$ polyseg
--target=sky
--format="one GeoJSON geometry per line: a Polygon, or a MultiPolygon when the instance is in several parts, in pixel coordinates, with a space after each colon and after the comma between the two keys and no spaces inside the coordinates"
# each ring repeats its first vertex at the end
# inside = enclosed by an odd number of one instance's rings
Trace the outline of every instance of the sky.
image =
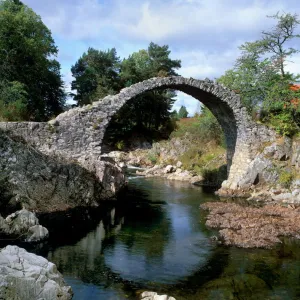
{"type": "MultiPolygon", "coordinates": [[[[184,77],[200,79],[208,78],[213,80],[232,67],[240,53],[238,47],[245,42],[259,39],[263,30],[269,30],[276,24],[275,20],[265,17],[278,13],[295,13],[300,12],[300,0],[294,0],[134,0],[22,0],[22,2],[32,8],[42,19],[51,32],[59,51],[57,58],[61,64],[63,77],[68,91],[72,80],[71,67],[89,47],[104,50],[115,47],[120,58],[125,58],[134,52],[147,48],[151,41],[160,45],[169,45],[171,52],[171,58],[181,60],[183,66],[177,72],[184,77]]],[[[179,92],[173,108],[178,110],[181,105],[185,105],[191,116],[199,109],[198,101],[183,93],[179,92]]],[[[289,72],[300,73],[300,54],[296,54],[287,67],[289,72]]],[[[294,46],[299,49],[300,41],[294,46]]]]}

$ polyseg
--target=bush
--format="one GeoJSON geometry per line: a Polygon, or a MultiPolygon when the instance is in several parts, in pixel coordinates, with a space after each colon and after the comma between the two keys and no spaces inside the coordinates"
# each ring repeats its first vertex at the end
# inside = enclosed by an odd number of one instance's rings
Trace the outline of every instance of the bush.
{"type": "Polygon", "coordinates": [[[156,153],[150,152],[148,154],[148,158],[151,162],[152,164],[156,164],[158,160],[158,155],[156,153]]]}
{"type": "Polygon", "coordinates": [[[288,188],[291,184],[294,177],[292,173],[291,172],[286,170],[282,170],[279,176],[279,183],[285,187],[286,188],[288,188]]]}
{"type": "Polygon", "coordinates": [[[171,134],[171,137],[182,137],[188,133],[191,137],[191,139],[205,143],[212,141],[215,141],[219,145],[224,145],[224,135],[220,125],[215,117],[208,109],[204,107],[200,115],[196,117],[187,119],[185,120],[181,120],[178,124],[178,129],[171,134]]]}
{"type": "Polygon", "coordinates": [[[16,81],[12,82],[8,82],[0,81],[0,119],[4,121],[21,121],[26,119],[27,111],[26,101],[27,94],[25,90],[25,86],[19,82],[16,81]]]}
{"type": "Polygon", "coordinates": [[[275,129],[276,132],[282,135],[288,136],[292,136],[299,131],[293,119],[293,114],[289,111],[282,111],[275,114],[270,114],[269,116],[265,117],[264,121],[271,127],[275,129]]]}
{"type": "Polygon", "coordinates": [[[116,146],[117,149],[121,151],[122,149],[123,151],[125,144],[124,146],[124,141],[122,140],[120,141],[118,141],[115,146],[116,146]]]}

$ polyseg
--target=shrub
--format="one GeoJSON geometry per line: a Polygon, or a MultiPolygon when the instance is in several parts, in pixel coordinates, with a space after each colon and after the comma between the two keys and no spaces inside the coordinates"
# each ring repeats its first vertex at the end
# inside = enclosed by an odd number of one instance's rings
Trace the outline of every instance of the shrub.
{"type": "Polygon", "coordinates": [[[270,114],[269,116],[265,117],[264,121],[271,127],[275,129],[277,133],[287,136],[292,136],[299,131],[293,119],[293,114],[292,116],[291,111],[282,111],[275,114],[270,114]]]}
{"type": "Polygon", "coordinates": [[[122,149],[123,151],[125,144],[124,146],[124,141],[122,140],[120,141],[118,141],[115,146],[116,146],[117,149],[121,151],[122,149]]]}
{"type": "Polygon", "coordinates": [[[148,158],[151,162],[152,164],[156,164],[158,160],[158,156],[157,154],[150,151],[148,154],[148,158]]]}
{"type": "Polygon", "coordinates": [[[279,183],[282,185],[286,188],[288,188],[290,185],[292,181],[294,176],[293,175],[292,173],[286,170],[282,170],[279,176],[279,183]]]}
{"type": "Polygon", "coordinates": [[[8,82],[0,81],[0,118],[4,121],[20,121],[26,119],[27,111],[26,100],[27,94],[25,90],[25,86],[19,82],[13,81],[15,82],[8,82]]]}

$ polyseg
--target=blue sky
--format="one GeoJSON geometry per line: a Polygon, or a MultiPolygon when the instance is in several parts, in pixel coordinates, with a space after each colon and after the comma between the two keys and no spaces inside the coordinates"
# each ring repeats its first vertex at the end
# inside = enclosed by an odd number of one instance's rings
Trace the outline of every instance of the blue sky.
{"type": "MultiPolygon", "coordinates": [[[[159,0],[38,0],[24,0],[22,2],[30,7],[41,16],[43,21],[51,31],[59,50],[58,59],[62,67],[62,72],[68,90],[72,78],[70,68],[88,47],[104,50],[115,47],[119,56],[123,58],[134,52],[147,47],[151,41],[161,45],[169,45],[171,52],[171,58],[182,60],[182,67],[178,72],[181,76],[203,79],[207,77],[213,79],[221,75],[232,66],[239,54],[238,46],[247,41],[252,41],[259,38],[261,31],[269,29],[275,24],[273,20],[266,17],[266,15],[273,15],[277,12],[295,13],[300,12],[300,0],[294,0],[159,0]]],[[[185,104],[191,116],[197,109],[197,101],[182,93],[178,93],[175,109],[185,104]]],[[[300,73],[300,55],[294,55],[293,62],[289,62],[288,69],[294,73],[300,73]]],[[[299,49],[300,39],[295,46],[299,49]]]]}

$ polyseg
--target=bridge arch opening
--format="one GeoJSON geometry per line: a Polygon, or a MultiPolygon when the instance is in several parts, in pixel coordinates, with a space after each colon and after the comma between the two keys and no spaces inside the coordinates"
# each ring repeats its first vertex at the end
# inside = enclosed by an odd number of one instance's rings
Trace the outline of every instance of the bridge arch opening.
{"type": "MultiPolygon", "coordinates": [[[[185,78],[175,76],[177,77],[157,78],[151,79],[134,85],[128,88],[122,90],[119,94],[112,97],[113,101],[122,105],[117,110],[121,109],[126,102],[135,101],[135,97],[142,95],[146,92],[155,90],[170,89],[183,92],[197,100],[208,108],[216,118],[220,125],[224,133],[227,149],[227,167],[229,172],[235,152],[238,135],[238,127],[241,122],[246,120],[237,115],[238,109],[243,109],[238,98],[235,94],[221,86],[211,81],[207,80],[203,81],[185,78]]],[[[109,128],[109,124],[108,124],[106,129],[109,128]]]]}
{"type": "Polygon", "coordinates": [[[170,76],[172,77],[154,78],[133,85],[120,91],[119,94],[108,96],[92,104],[81,107],[59,115],[55,120],[59,122],[61,130],[65,130],[65,140],[63,146],[69,148],[66,150],[74,152],[69,146],[75,138],[77,141],[74,157],[87,157],[86,152],[95,157],[101,156],[104,136],[107,129],[113,116],[122,108],[125,103],[146,92],[161,89],[168,89],[180,91],[189,95],[198,100],[210,110],[217,119],[223,130],[227,147],[227,159],[228,177],[227,181],[223,183],[222,187],[230,189],[234,189],[239,188],[239,184],[240,178],[246,174],[254,152],[252,151],[253,135],[257,129],[251,118],[241,103],[240,97],[232,91],[217,83],[209,80],[199,80],[177,76],[170,76]],[[78,140],[79,131],[82,138],[78,140]]]}
{"type": "MultiPolygon", "coordinates": [[[[225,137],[227,152],[227,158],[228,172],[231,165],[236,143],[237,135],[237,128],[232,111],[230,109],[227,105],[220,105],[220,100],[213,95],[207,92],[202,91],[196,88],[188,88],[185,86],[173,88],[174,90],[182,92],[196,100],[201,104],[206,106],[212,113],[216,118],[221,127],[225,137]]],[[[115,114],[111,120],[105,132],[103,143],[102,153],[105,153],[111,151],[111,148],[107,148],[105,147],[108,143],[110,136],[113,132],[117,131],[117,126],[115,122],[115,114]]],[[[138,96],[142,96],[145,92],[144,92],[132,98],[127,101],[126,104],[133,103],[138,96]]],[[[142,131],[139,125],[136,130],[141,130],[138,135],[140,136],[142,131]]],[[[153,90],[165,89],[167,88],[158,87],[160,88],[154,88],[153,90]]],[[[120,110],[124,109],[125,103],[124,105],[120,110]]],[[[113,140],[116,142],[116,139],[113,140]]],[[[126,110],[124,113],[126,114],[126,110]]]]}

